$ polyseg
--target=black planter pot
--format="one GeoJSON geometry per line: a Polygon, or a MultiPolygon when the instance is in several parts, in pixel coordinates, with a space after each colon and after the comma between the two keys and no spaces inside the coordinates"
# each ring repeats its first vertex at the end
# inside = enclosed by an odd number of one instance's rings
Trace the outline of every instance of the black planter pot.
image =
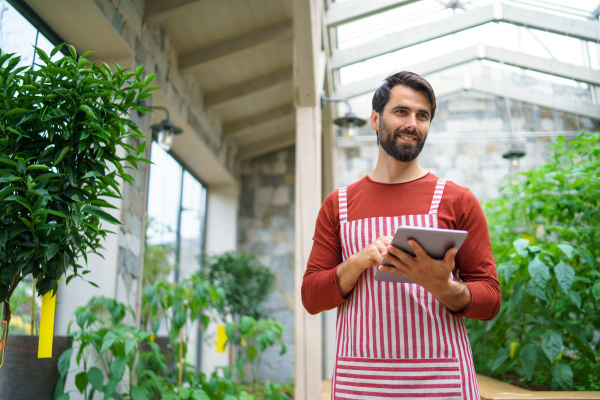
{"type": "Polygon", "coordinates": [[[62,336],[54,336],[52,358],[37,359],[39,336],[8,335],[3,364],[0,370],[0,399],[5,400],[52,400],[54,388],[59,378],[58,366],[58,359],[63,352],[70,347],[72,343],[69,338],[62,336]]]}

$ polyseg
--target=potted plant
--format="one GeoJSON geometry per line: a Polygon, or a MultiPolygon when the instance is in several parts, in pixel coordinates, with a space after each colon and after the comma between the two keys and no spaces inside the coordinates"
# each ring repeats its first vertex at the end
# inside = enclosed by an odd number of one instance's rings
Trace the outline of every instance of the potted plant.
{"type": "MultiPolygon", "coordinates": [[[[126,168],[137,168],[137,162],[149,162],[139,156],[144,152],[146,141],[136,148],[129,143],[133,137],[145,138],[136,124],[127,117],[129,110],[148,111],[137,102],[149,97],[156,88],[148,86],[156,74],[143,77],[143,65],[131,72],[114,63],[112,68],[106,63],[91,63],[86,59],[93,51],[78,56],[73,46],[67,45],[71,56],[55,57],[63,45],[58,45],[48,55],[40,48],[35,49],[39,63],[34,67],[18,67],[20,57],[0,52],[0,299],[3,303],[3,319],[11,323],[11,299],[17,287],[26,279],[34,279],[34,295],[41,296],[57,288],[57,282],[65,276],[67,285],[74,277],[84,277],[89,271],[86,266],[88,254],[100,252],[102,241],[109,232],[102,225],[102,221],[121,224],[105,210],[114,207],[107,199],[120,199],[119,181],[132,182],[133,178],[126,172],[126,168]]],[[[9,339],[6,347],[10,352],[11,344],[9,339]]]]}

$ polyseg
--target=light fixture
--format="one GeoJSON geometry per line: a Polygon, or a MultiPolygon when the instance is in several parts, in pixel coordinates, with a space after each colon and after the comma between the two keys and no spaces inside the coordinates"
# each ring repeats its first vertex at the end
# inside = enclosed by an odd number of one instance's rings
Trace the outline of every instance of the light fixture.
{"type": "Polygon", "coordinates": [[[333,123],[342,128],[345,137],[351,138],[356,135],[356,131],[358,127],[365,125],[367,121],[359,117],[351,111],[350,103],[345,99],[340,99],[328,98],[323,94],[321,94],[321,108],[323,108],[327,102],[344,102],[346,105],[348,111],[343,117],[339,117],[334,120],[333,123]]]}
{"type": "Polygon", "coordinates": [[[513,168],[517,168],[519,165],[519,159],[525,156],[526,153],[512,145],[510,149],[506,152],[502,154],[502,157],[506,159],[510,160],[511,166],[513,168]]]}
{"type": "Polygon", "coordinates": [[[160,147],[166,151],[169,151],[172,146],[174,139],[174,135],[182,133],[182,129],[176,126],[173,121],[170,120],[168,108],[160,106],[148,106],[142,103],[140,105],[147,108],[152,109],[157,109],[165,111],[166,115],[166,119],[162,120],[160,123],[151,125],[152,134],[152,138],[158,143],[160,147]]]}

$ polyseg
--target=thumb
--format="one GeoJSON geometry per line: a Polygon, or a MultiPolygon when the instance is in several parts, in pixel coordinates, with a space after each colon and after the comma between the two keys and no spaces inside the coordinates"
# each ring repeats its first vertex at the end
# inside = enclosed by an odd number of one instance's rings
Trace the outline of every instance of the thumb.
{"type": "Polygon", "coordinates": [[[452,248],[448,250],[445,255],[444,260],[447,263],[454,263],[454,259],[456,254],[458,251],[456,248],[452,248]]]}

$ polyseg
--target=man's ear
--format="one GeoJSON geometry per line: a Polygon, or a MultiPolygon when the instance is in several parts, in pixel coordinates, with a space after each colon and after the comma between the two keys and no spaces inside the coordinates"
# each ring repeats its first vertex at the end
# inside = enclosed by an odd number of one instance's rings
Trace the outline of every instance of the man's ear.
{"type": "Polygon", "coordinates": [[[371,126],[374,131],[379,131],[379,113],[378,113],[374,110],[372,110],[371,117],[371,126]]]}

